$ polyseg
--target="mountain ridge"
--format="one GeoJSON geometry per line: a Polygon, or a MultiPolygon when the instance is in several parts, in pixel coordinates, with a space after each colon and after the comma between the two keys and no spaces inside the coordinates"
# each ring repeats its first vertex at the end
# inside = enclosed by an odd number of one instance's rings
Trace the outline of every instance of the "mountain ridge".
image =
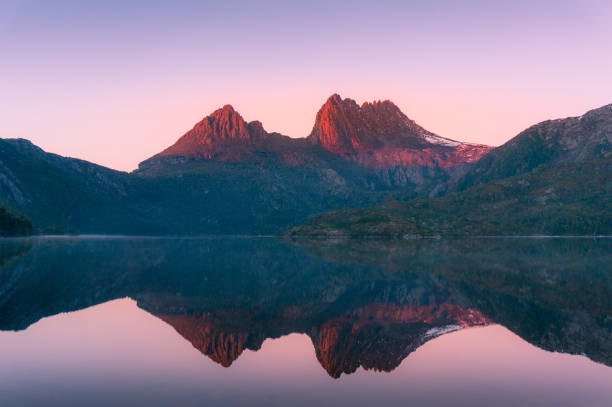
{"type": "Polygon", "coordinates": [[[231,105],[226,105],[208,115],[182,136],[171,146],[142,163],[140,167],[157,158],[172,156],[235,162],[254,160],[262,154],[268,154],[267,158],[291,165],[313,165],[321,160],[340,157],[367,167],[379,169],[395,167],[425,166],[432,167],[451,167],[476,161],[489,151],[492,147],[476,144],[459,142],[441,137],[426,130],[411,120],[390,100],[365,102],[360,106],[350,98],[342,99],[340,95],[334,93],[322,106],[317,113],[313,129],[307,137],[293,138],[277,133],[268,133],[259,121],[246,122],[231,105]]]}
{"type": "Polygon", "coordinates": [[[541,165],[583,160],[600,156],[609,156],[612,152],[612,103],[599,108],[593,109],[580,116],[544,121],[529,127],[507,142],[491,151],[488,155],[478,162],[458,183],[458,189],[463,190],[478,184],[527,173],[541,165]]]}
{"type": "MultiPolygon", "coordinates": [[[[607,201],[598,206],[592,199],[603,196],[598,189],[585,190],[586,185],[597,188],[605,187],[608,164],[600,161],[588,164],[597,177],[589,183],[587,174],[571,174],[586,171],[570,160],[609,153],[612,110],[608,105],[577,118],[549,121],[526,130],[520,138],[542,140],[548,143],[528,143],[508,151],[509,142],[480,159],[460,150],[461,144],[450,146],[432,144],[425,139],[432,135],[411,122],[389,101],[362,104],[334,95],[326,105],[346,105],[362,120],[371,112],[386,111],[395,116],[395,123],[382,130],[374,124],[356,135],[373,144],[354,144],[362,150],[338,154],[330,151],[308,138],[296,139],[268,132],[257,122],[248,123],[228,104],[201,121],[181,139],[202,149],[193,156],[169,155],[156,156],[143,162],[138,170],[131,173],[117,171],[80,160],[47,153],[26,140],[0,139],[0,206],[30,219],[37,233],[177,234],[276,234],[289,227],[303,223],[318,213],[349,208],[363,208],[391,200],[403,201],[440,196],[466,187],[466,179],[479,186],[490,177],[506,177],[544,165],[573,164],[573,168],[563,167],[561,172],[574,181],[560,183],[558,192],[546,192],[558,179],[554,170],[537,172],[539,178],[517,179],[539,187],[530,189],[491,185],[465,198],[475,208],[495,204],[500,197],[510,199],[501,206],[509,209],[501,214],[507,221],[515,208],[512,199],[531,208],[525,213],[531,220],[541,208],[560,222],[566,214],[574,220],[581,209],[593,217],[579,230],[589,234],[602,228],[593,228],[593,222],[599,222],[607,201]],[[587,140],[584,146],[570,136],[575,133],[587,140]],[[463,161],[454,166],[453,153],[458,151],[463,161]],[[578,206],[567,212],[566,198],[578,206]],[[524,193],[533,201],[519,200],[517,194],[524,193]],[[400,157],[386,162],[388,151],[400,157]],[[583,194],[579,200],[572,198],[568,191],[583,194]],[[429,147],[414,150],[420,143],[428,143],[429,147]],[[499,155],[508,166],[499,165],[499,155]],[[547,203],[556,202],[554,211],[547,203]]],[[[454,219],[438,216],[443,222],[434,221],[427,230],[431,232],[440,226],[458,225],[454,219]]],[[[331,127],[340,129],[343,116],[329,121],[331,127]]],[[[453,213],[453,208],[439,207],[445,213],[453,213]]],[[[479,228],[461,229],[460,233],[473,232],[479,228]]],[[[485,219],[478,214],[474,221],[485,219]]],[[[570,229],[554,227],[562,232],[570,229]]]]}

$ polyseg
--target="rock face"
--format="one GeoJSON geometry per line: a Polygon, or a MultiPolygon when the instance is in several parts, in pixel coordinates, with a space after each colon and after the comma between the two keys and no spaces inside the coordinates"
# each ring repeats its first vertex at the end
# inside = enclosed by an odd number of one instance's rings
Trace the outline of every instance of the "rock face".
{"type": "Polygon", "coordinates": [[[178,156],[223,161],[251,161],[265,153],[284,163],[294,165],[315,163],[329,156],[327,152],[370,168],[380,169],[398,167],[438,166],[445,168],[476,161],[490,150],[488,146],[458,142],[438,136],[422,128],[403,114],[396,105],[389,101],[365,103],[360,107],[353,99],[343,99],[336,94],[331,96],[318,112],[313,130],[308,138],[291,138],[275,133],[267,133],[259,121],[247,122],[229,104],[217,110],[198,123],[173,145],[160,153],[155,157],[178,156]]]}
{"type": "Polygon", "coordinates": [[[239,113],[235,111],[231,105],[226,105],[200,121],[189,131],[182,136],[176,143],[160,153],[155,157],[176,156],[220,161],[241,162],[249,162],[256,161],[256,157],[270,153],[276,158],[292,164],[292,153],[301,150],[304,144],[285,136],[275,133],[267,133],[259,121],[246,122],[239,113]]]}
{"type": "Polygon", "coordinates": [[[261,123],[257,122],[246,123],[239,113],[235,111],[231,105],[226,105],[222,108],[217,110],[199,122],[189,131],[184,135],[172,146],[160,153],[160,155],[172,155],[213,158],[215,154],[225,146],[232,145],[254,145],[263,138],[266,134],[261,123]]]}
{"type": "MultiPolygon", "coordinates": [[[[415,149],[428,147],[427,137],[437,137],[406,117],[393,103],[387,100],[370,103],[364,103],[361,107],[352,99],[343,99],[337,94],[333,94],[321,108],[317,114],[315,124],[308,139],[314,144],[318,144],[330,151],[340,154],[349,154],[357,152],[364,152],[376,150],[384,146],[410,148],[415,149]]],[[[440,140],[451,144],[455,142],[439,138],[440,140]]]]}
{"type": "Polygon", "coordinates": [[[329,151],[357,161],[369,167],[380,168],[415,166],[435,166],[448,167],[477,160],[489,151],[490,147],[482,145],[463,143],[441,137],[426,130],[404,115],[397,106],[388,100],[369,103],[364,103],[360,106],[352,99],[343,99],[336,94],[331,96],[318,112],[313,130],[308,138],[311,143],[318,145],[329,151]]]}

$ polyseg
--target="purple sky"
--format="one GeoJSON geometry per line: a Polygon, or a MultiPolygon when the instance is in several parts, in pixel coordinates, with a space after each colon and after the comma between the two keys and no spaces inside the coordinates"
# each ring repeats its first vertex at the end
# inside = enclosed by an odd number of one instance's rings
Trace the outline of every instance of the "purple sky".
{"type": "Polygon", "coordinates": [[[579,115],[585,111],[612,102],[612,3],[608,1],[376,1],[243,2],[239,1],[190,2],[134,1],[105,1],[95,5],[85,1],[26,1],[4,0],[0,3],[0,137],[25,137],[51,152],[82,158],[117,169],[132,170],[138,163],[168,146],[206,114],[230,102],[248,120],[261,120],[268,131],[277,131],[296,138],[309,134],[318,108],[334,91],[358,101],[391,99],[412,119],[430,130],[448,138],[499,145],[530,125],[545,119],[579,115]]]}

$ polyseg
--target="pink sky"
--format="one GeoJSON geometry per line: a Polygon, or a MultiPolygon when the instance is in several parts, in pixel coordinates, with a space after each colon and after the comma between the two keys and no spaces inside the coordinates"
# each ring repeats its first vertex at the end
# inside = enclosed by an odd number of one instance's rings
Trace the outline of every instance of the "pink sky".
{"type": "Polygon", "coordinates": [[[537,1],[490,2],[470,0],[464,2],[438,1],[326,2],[291,3],[270,1],[251,2],[129,2],[109,1],[95,6],[68,0],[54,2],[9,0],[0,4],[0,87],[2,91],[0,137],[25,137],[48,151],[85,159],[117,169],[132,170],[143,160],[167,147],[201,118],[224,104],[231,104],[248,120],[261,120],[267,130],[301,138],[309,134],[317,111],[329,95],[336,92],[360,102],[390,98],[410,117],[429,130],[449,138],[499,146],[525,128],[542,120],[578,115],[612,101],[612,3],[605,1],[537,1]]]}

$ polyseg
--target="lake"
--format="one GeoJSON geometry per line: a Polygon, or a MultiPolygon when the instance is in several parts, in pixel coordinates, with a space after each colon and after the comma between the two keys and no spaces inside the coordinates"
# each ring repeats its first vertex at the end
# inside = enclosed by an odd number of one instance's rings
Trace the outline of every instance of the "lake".
{"type": "Polygon", "coordinates": [[[280,240],[273,238],[224,237],[158,238],[95,237],[0,239],[0,405],[131,405],[292,406],[328,405],[517,406],[609,406],[612,395],[612,238],[528,238],[373,240],[280,240]]]}

